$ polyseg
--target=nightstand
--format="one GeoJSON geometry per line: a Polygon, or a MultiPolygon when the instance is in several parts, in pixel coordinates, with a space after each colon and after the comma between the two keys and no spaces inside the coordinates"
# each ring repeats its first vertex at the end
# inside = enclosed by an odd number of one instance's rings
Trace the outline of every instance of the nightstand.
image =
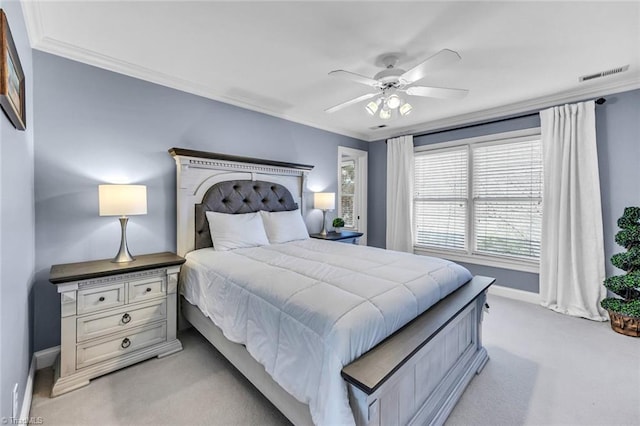
{"type": "Polygon", "coordinates": [[[185,259],[169,252],[137,256],[133,262],[114,263],[109,259],[52,266],[49,280],[56,285],[61,297],[61,351],[55,366],[55,376],[51,396],[56,396],[88,384],[90,379],[155,356],[162,357],[181,350],[183,346],[176,337],[177,327],[177,295],[178,273],[185,259]]]}
{"type": "Polygon", "coordinates": [[[319,234],[310,234],[310,238],[321,239],[331,241],[336,241],[345,243],[358,244],[358,239],[364,235],[360,232],[346,231],[338,232],[329,232],[325,235],[319,234]]]}

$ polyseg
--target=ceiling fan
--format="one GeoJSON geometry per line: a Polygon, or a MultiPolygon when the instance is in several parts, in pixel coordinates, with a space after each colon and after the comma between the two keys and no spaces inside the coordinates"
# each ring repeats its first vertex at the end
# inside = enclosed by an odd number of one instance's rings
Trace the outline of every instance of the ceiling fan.
{"type": "Polygon", "coordinates": [[[379,117],[383,119],[389,119],[396,111],[403,116],[408,114],[412,111],[413,107],[398,95],[404,93],[411,96],[418,96],[445,99],[460,99],[467,95],[468,90],[464,89],[446,88],[426,86],[413,86],[414,83],[424,78],[428,73],[446,66],[461,59],[457,52],[447,49],[443,49],[407,71],[395,67],[398,61],[398,56],[394,54],[389,54],[382,56],[381,60],[386,68],[371,78],[344,70],[335,70],[330,72],[329,76],[338,76],[378,89],[377,91],[360,96],[326,109],[325,112],[332,113],[348,106],[376,97],[379,98],[371,101],[364,107],[370,115],[374,115],[379,111],[379,117]]]}

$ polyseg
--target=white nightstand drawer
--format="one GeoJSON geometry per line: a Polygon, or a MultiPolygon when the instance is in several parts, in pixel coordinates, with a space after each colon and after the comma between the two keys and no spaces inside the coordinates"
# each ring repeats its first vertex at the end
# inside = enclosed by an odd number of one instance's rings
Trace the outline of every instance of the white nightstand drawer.
{"type": "Polygon", "coordinates": [[[77,342],[80,342],[110,334],[116,333],[153,322],[166,319],[167,311],[167,306],[166,299],[162,299],[143,304],[125,307],[114,311],[104,312],[83,317],[77,318],[77,342]]]}
{"type": "Polygon", "coordinates": [[[177,285],[180,268],[185,259],[173,253],[165,252],[137,256],[134,262],[115,263],[110,259],[55,265],[51,266],[50,281],[57,286],[61,304],[61,342],[59,362],[56,363],[54,384],[51,393],[52,397],[71,391],[89,383],[91,379],[150,358],[167,355],[181,350],[182,346],[177,337],[177,285]]]}
{"type": "Polygon", "coordinates": [[[164,296],[166,292],[165,277],[157,277],[134,281],[129,282],[129,303],[131,303],[164,296]]]}
{"type": "Polygon", "coordinates": [[[78,369],[86,367],[100,362],[119,357],[128,353],[156,344],[166,341],[166,322],[162,322],[150,327],[134,330],[130,330],[130,334],[121,334],[117,337],[107,340],[77,346],[77,352],[76,357],[78,369]]]}
{"type": "Polygon", "coordinates": [[[125,287],[124,283],[83,290],[78,291],[77,306],[78,315],[80,314],[92,312],[124,305],[125,301],[125,287]]]}

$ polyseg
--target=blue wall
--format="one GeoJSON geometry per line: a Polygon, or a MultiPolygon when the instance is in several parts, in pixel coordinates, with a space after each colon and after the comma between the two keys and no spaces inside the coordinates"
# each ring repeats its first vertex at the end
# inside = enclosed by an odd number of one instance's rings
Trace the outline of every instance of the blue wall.
{"type": "MultiPolygon", "coordinates": [[[[59,297],[47,279],[50,266],[54,264],[112,257],[118,249],[119,225],[115,219],[97,216],[97,184],[121,180],[148,185],[149,214],[131,218],[128,231],[130,249],[136,254],[175,249],[175,165],[166,150],[173,146],[316,165],[309,179],[309,189],[336,191],[337,145],[369,150],[369,245],[385,246],[386,148],[384,141],[367,143],[199,97],[40,52],[34,52],[35,111],[38,122],[35,137],[35,215],[36,233],[34,312],[34,348],[38,350],[59,344],[59,297]]],[[[608,96],[608,103],[597,108],[597,119],[607,256],[618,250],[612,238],[616,231],[615,221],[625,205],[638,205],[638,189],[629,182],[638,182],[639,147],[638,110],[640,91],[608,96]]],[[[420,145],[538,126],[538,117],[529,117],[419,137],[414,142],[420,145]]],[[[500,285],[538,292],[538,275],[466,264],[473,273],[496,276],[500,285]]],[[[319,229],[320,215],[313,212],[307,220],[319,229]]]]}
{"type": "Polygon", "coordinates": [[[640,206],[640,90],[636,90],[619,94],[606,96],[607,102],[601,106],[596,106],[596,120],[598,159],[601,187],[601,197],[604,228],[604,241],[607,276],[622,272],[610,264],[609,259],[612,254],[625,250],[615,243],[614,236],[618,232],[617,221],[626,206],[640,206]]]}
{"type": "Polygon", "coordinates": [[[4,113],[0,112],[0,279],[0,419],[9,419],[12,414],[12,390],[15,383],[19,384],[19,406],[23,399],[31,359],[30,342],[31,319],[30,314],[30,292],[33,284],[35,254],[34,241],[34,183],[33,178],[34,156],[33,131],[34,127],[33,112],[33,90],[32,56],[20,3],[12,0],[0,3],[7,17],[25,77],[27,116],[27,131],[19,131],[15,129],[4,113]]]}
{"type": "MultiPolygon", "coordinates": [[[[131,217],[127,231],[129,247],[134,255],[176,249],[175,189],[175,162],[167,152],[171,146],[315,165],[309,177],[308,189],[337,191],[337,149],[339,145],[367,150],[366,142],[316,129],[164,87],[44,53],[34,51],[36,132],[35,139],[36,272],[35,311],[35,350],[58,345],[60,338],[59,297],[54,286],[48,282],[50,265],[113,257],[119,246],[119,223],[114,217],[98,217],[97,185],[101,183],[123,181],[148,185],[148,215],[131,217]]],[[[307,218],[311,231],[320,231],[321,213],[313,210],[307,218]]]]}
{"type": "MultiPolygon", "coordinates": [[[[607,259],[613,254],[621,250],[615,243],[613,238],[618,229],[616,223],[625,206],[640,205],[640,90],[606,96],[607,102],[601,106],[596,106],[596,125],[601,187],[605,248],[605,255],[607,259]]],[[[372,142],[369,151],[370,170],[369,175],[369,197],[370,201],[368,239],[369,244],[379,247],[385,247],[386,219],[386,208],[383,200],[386,196],[386,146],[385,141],[372,142]]],[[[417,146],[536,127],[540,125],[539,117],[535,115],[530,117],[508,119],[504,121],[422,136],[414,138],[414,145],[417,146]]],[[[539,289],[538,274],[528,273],[484,266],[463,263],[473,274],[495,276],[499,285],[537,293],[539,289]]],[[[607,262],[607,275],[615,274],[615,268],[607,262]]]]}

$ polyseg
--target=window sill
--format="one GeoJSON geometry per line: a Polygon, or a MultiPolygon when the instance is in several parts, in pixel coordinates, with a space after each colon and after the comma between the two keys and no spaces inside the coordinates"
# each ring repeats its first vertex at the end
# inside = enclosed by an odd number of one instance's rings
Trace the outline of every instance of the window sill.
{"type": "Polygon", "coordinates": [[[424,255],[442,258],[456,262],[462,262],[480,265],[500,268],[512,270],[539,274],[539,263],[514,259],[500,258],[483,255],[471,255],[464,253],[449,252],[444,250],[440,251],[433,250],[414,246],[414,253],[420,255],[424,255]]]}

